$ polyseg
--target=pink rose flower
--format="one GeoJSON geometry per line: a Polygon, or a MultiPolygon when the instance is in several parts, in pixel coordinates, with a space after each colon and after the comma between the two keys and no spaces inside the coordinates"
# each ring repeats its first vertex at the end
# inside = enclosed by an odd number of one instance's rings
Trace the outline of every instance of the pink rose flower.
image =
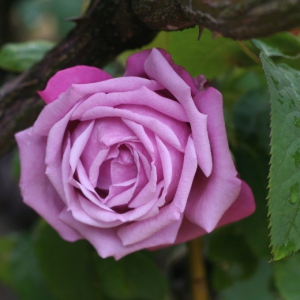
{"type": "Polygon", "coordinates": [[[32,127],[16,134],[21,160],[21,191],[25,202],[40,214],[65,240],[72,241],[85,238],[95,247],[101,257],[113,256],[118,259],[129,253],[146,248],[157,248],[187,241],[211,231],[217,227],[244,218],[253,212],[255,208],[252,192],[245,182],[239,179],[228,147],[222,108],[222,96],[216,89],[206,86],[203,76],[194,79],[182,68],[172,63],[170,55],[161,50],[153,49],[134,54],[128,59],[125,75],[120,78],[113,78],[102,70],[93,67],[79,66],[60,71],[50,79],[45,90],[39,93],[47,104],[32,127]]]}

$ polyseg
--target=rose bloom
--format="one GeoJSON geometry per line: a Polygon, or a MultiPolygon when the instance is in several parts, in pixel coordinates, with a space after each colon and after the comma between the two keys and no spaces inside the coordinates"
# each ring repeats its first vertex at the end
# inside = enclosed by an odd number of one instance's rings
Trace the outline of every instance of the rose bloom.
{"type": "Polygon", "coordinates": [[[113,78],[105,72],[94,67],[78,66],[61,71],[49,80],[45,90],[39,93],[47,104],[32,127],[16,134],[21,160],[21,191],[25,202],[37,212],[68,242],[85,238],[93,245],[101,257],[113,256],[118,259],[129,253],[146,248],[159,248],[193,239],[227,223],[234,222],[251,214],[255,208],[252,192],[245,182],[239,179],[228,146],[222,108],[222,96],[215,88],[208,87],[203,75],[193,79],[183,68],[173,63],[169,54],[162,50],[153,49],[140,52],[129,57],[124,77],[113,78]]]}

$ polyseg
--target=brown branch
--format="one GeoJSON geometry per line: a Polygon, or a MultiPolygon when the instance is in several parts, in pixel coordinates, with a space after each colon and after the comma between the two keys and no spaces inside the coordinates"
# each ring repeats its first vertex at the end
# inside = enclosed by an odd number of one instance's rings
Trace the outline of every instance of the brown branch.
{"type": "Polygon", "coordinates": [[[159,0],[92,0],[89,9],[83,17],[76,20],[77,26],[39,63],[30,70],[22,74],[12,81],[4,85],[0,90],[0,157],[14,146],[14,133],[32,125],[43,105],[36,93],[37,90],[43,89],[49,78],[58,70],[80,64],[92,65],[101,67],[113,59],[124,50],[141,47],[151,41],[159,30],[175,30],[182,29],[196,25],[204,26],[214,31],[220,32],[225,36],[241,39],[266,35],[282,30],[300,26],[300,0],[159,0]]]}
{"type": "Polygon", "coordinates": [[[186,28],[190,26],[198,25],[220,33],[224,36],[236,39],[246,39],[265,36],[284,30],[300,26],[300,0],[226,0],[165,0],[161,1],[157,0],[133,0],[133,6],[138,15],[147,25],[150,28],[158,30],[177,30],[186,28]]]}
{"type": "Polygon", "coordinates": [[[48,53],[44,59],[30,70],[22,74],[12,81],[4,85],[0,91],[0,156],[4,154],[14,146],[14,133],[32,125],[37,116],[44,104],[38,96],[36,92],[43,89],[49,78],[59,70],[72,66],[80,64],[91,65],[102,67],[110,61],[114,59],[118,54],[127,49],[136,48],[148,43],[155,37],[156,31],[148,28],[135,16],[131,8],[129,0],[113,0],[107,1],[93,0],[87,12],[82,18],[78,19],[76,28],[71,31],[68,36],[61,41],[58,46],[48,53]]]}
{"type": "Polygon", "coordinates": [[[290,29],[295,27],[300,26],[300,0],[226,0],[181,0],[183,10],[185,11],[189,19],[223,35],[235,39],[245,39],[266,36],[281,31],[290,29]]]}

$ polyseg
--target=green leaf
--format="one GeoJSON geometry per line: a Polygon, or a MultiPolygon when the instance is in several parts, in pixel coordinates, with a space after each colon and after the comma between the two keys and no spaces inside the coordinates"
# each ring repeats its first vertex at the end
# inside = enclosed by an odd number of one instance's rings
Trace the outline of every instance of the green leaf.
{"type": "Polygon", "coordinates": [[[169,44],[167,49],[172,55],[172,57],[176,64],[181,65],[189,71],[192,76],[197,76],[200,74],[204,74],[209,79],[215,78],[216,76],[226,72],[235,65],[239,66],[253,64],[253,63],[244,53],[236,42],[231,39],[225,38],[223,37],[213,38],[213,34],[205,28],[199,41],[198,40],[198,28],[170,32],[168,36],[169,44]]]}
{"type": "Polygon", "coordinates": [[[134,53],[135,53],[142,50],[154,48],[162,48],[166,50],[168,50],[168,32],[160,31],[162,32],[159,32],[154,40],[149,44],[145,46],[140,49],[136,50],[129,50],[125,51],[118,56],[117,60],[123,67],[124,65],[125,67],[127,58],[134,53]]]}
{"type": "MultiPolygon", "coordinates": [[[[235,67],[251,66],[256,65],[244,52],[235,40],[222,37],[214,38],[212,33],[205,29],[202,34],[200,40],[198,40],[198,36],[199,32],[197,28],[192,28],[181,31],[160,32],[152,43],[142,48],[143,49],[149,49],[155,47],[164,49],[172,55],[172,58],[176,64],[182,66],[193,76],[197,76],[203,73],[208,79],[212,79],[225,73],[235,67]]],[[[124,66],[128,56],[137,51],[126,51],[119,56],[118,59],[124,66]]],[[[245,42],[245,46],[254,48],[250,42],[245,42]]]]}
{"type": "Polygon", "coordinates": [[[234,285],[228,289],[221,292],[218,298],[220,300],[265,300],[273,300],[277,299],[272,293],[271,289],[271,285],[272,265],[265,260],[261,260],[257,269],[253,276],[245,280],[240,280],[236,281],[234,285]]]}
{"type": "Polygon", "coordinates": [[[117,262],[112,258],[102,259],[97,257],[96,261],[98,273],[103,291],[104,295],[112,299],[125,300],[133,299],[142,300],[161,300],[165,299],[167,292],[167,286],[164,278],[154,262],[149,256],[141,252],[137,252],[123,258],[117,262]]]}
{"type": "Polygon", "coordinates": [[[264,52],[268,56],[276,56],[288,58],[300,58],[300,39],[286,32],[281,32],[283,33],[278,33],[269,37],[258,39],[252,39],[252,43],[260,50],[264,52]]]}
{"type": "Polygon", "coordinates": [[[258,146],[259,146],[265,149],[268,154],[269,150],[269,146],[270,142],[269,135],[270,135],[269,122],[270,109],[269,102],[267,87],[256,90],[252,90],[244,94],[239,100],[236,104],[234,110],[234,120],[237,132],[241,139],[247,140],[247,142],[251,142],[253,147],[253,143],[258,146]]]}
{"type": "Polygon", "coordinates": [[[12,252],[16,243],[16,238],[9,236],[5,236],[7,237],[1,237],[0,242],[0,281],[9,285],[11,285],[11,275],[12,277],[11,270],[11,258],[12,252]]]}
{"type": "Polygon", "coordinates": [[[213,262],[215,266],[213,270],[212,277],[213,284],[216,289],[221,289],[232,284],[235,280],[249,277],[255,270],[257,266],[257,260],[246,242],[244,237],[237,229],[234,225],[224,227],[220,228],[212,233],[208,236],[209,246],[209,259],[213,262]]]}
{"type": "Polygon", "coordinates": [[[11,262],[10,260],[11,268],[11,285],[16,291],[20,297],[21,300],[56,300],[46,284],[41,274],[40,270],[34,250],[34,245],[33,238],[32,234],[23,234],[18,236],[18,237],[11,255],[11,262]]]}
{"type": "Polygon", "coordinates": [[[275,282],[276,286],[281,294],[285,300],[299,300],[300,290],[299,280],[300,276],[300,253],[289,257],[284,260],[278,261],[274,263],[274,268],[275,282]]]}
{"type": "Polygon", "coordinates": [[[236,162],[237,168],[241,176],[241,178],[247,182],[253,191],[256,203],[256,210],[252,215],[245,219],[240,221],[236,225],[243,233],[245,238],[253,252],[256,256],[260,257],[262,256],[270,258],[270,247],[269,249],[270,242],[268,226],[267,211],[267,177],[269,169],[269,158],[268,154],[264,153],[264,148],[255,146],[252,140],[252,147],[239,140],[238,143],[238,147],[233,151],[236,162]]]}
{"type": "Polygon", "coordinates": [[[81,241],[74,243],[70,243],[63,240],[61,238],[50,226],[43,222],[41,223],[35,245],[39,265],[46,281],[51,290],[55,295],[57,299],[65,300],[70,299],[75,300],[90,299],[88,300],[98,299],[101,287],[94,275],[94,268],[91,259],[92,249],[86,241],[81,241]]]}
{"type": "Polygon", "coordinates": [[[262,53],[261,58],[269,87],[271,99],[271,156],[269,202],[269,208],[271,232],[271,242],[273,250],[274,259],[278,260],[300,249],[300,199],[299,195],[300,175],[300,105],[299,101],[300,97],[300,87],[299,82],[300,76],[300,72],[293,69],[285,65],[280,65],[276,66],[269,57],[262,53]]]}
{"type": "Polygon", "coordinates": [[[13,72],[21,72],[28,69],[35,63],[39,61],[44,57],[45,53],[53,47],[53,43],[45,41],[31,41],[33,42],[17,43],[13,43],[7,44],[2,47],[0,51],[0,68],[13,72]]]}

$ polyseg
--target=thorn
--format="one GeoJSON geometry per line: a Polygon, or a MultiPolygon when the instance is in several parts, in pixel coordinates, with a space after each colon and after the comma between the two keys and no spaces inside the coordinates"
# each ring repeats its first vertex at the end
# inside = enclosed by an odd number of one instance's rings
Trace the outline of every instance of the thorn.
{"type": "Polygon", "coordinates": [[[198,30],[199,28],[198,35],[198,39],[197,40],[199,41],[202,35],[204,28],[204,27],[198,24],[198,30]]]}
{"type": "Polygon", "coordinates": [[[80,16],[76,17],[69,17],[64,19],[67,21],[73,22],[77,24],[78,24],[82,22],[85,18],[85,16],[80,16]]]}
{"type": "Polygon", "coordinates": [[[25,82],[22,84],[17,87],[19,88],[23,88],[37,84],[39,82],[38,79],[32,79],[32,80],[25,82]]]}

